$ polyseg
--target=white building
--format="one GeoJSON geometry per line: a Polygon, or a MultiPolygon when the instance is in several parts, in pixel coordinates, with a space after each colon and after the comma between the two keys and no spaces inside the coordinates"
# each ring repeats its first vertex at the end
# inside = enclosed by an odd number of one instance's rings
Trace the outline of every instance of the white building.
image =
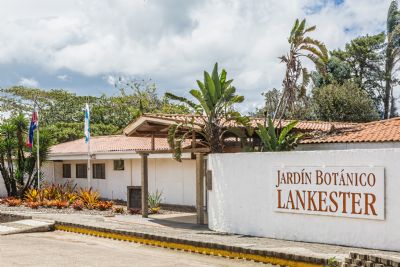
{"type": "MultiPolygon", "coordinates": [[[[190,206],[195,206],[195,161],[190,158],[191,154],[185,153],[182,162],[178,162],[172,158],[169,148],[165,138],[154,138],[154,149],[152,149],[152,139],[148,137],[133,137],[121,135],[117,136],[106,136],[92,137],[90,142],[91,166],[91,173],[90,186],[101,193],[102,197],[115,200],[127,200],[127,186],[141,186],[141,158],[140,153],[153,152],[160,152],[149,155],[148,166],[149,192],[161,191],[164,203],[168,204],[190,206]]],[[[89,180],[87,176],[88,150],[84,140],[81,139],[56,145],[52,147],[48,162],[43,169],[45,173],[45,177],[48,182],[62,184],[68,182],[84,188],[89,186],[89,180]]],[[[184,145],[191,145],[189,141],[184,145]]]]}
{"type": "MultiPolygon", "coordinates": [[[[103,197],[116,200],[127,200],[127,186],[141,186],[141,153],[149,153],[148,168],[148,186],[149,192],[162,191],[164,204],[191,206],[196,206],[196,163],[193,152],[208,152],[201,141],[201,136],[193,131],[192,140],[188,140],[183,144],[185,148],[182,163],[178,162],[173,159],[166,137],[170,125],[177,122],[188,125],[186,129],[190,130],[193,126],[199,130],[202,126],[202,118],[188,115],[167,115],[147,114],[130,123],[124,130],[123,135],[94,137],[91,138],[91,175],[90,184],[94,189],[99,191],[103,197]]],[[[373,148],[389,148],[400,147],[400,118],[392,119],[367,123],[341,123],[306,121],[299,122],[295,130],[307,133],[307,138],[302,141],[296,150],[337,150],[373,148]]],[[[78,187],[88,187],[87,170],[88,155],[87,146],[83,139],[55,145],[51,150],[48,161],[43,165],[44,177],[48,182],[62,184],[66,182],[76,183],[78,187]]],[[[237,152],[241,151],[240,143],[231,138],[224,150],[230,152],[237,152]]],[[[256,127],[258,123],[263,123],[263,119],[252,119],[252,126],[256,127]]],[[[0,194],[5,195],[4,186],[0,184],[0,194]]]]}

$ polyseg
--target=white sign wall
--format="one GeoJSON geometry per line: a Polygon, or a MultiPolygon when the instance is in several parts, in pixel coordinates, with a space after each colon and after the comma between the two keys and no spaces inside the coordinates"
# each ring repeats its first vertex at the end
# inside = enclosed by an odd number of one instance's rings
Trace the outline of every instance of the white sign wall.
{"type": "Polygon", "coordinates": [[[275,179],[273,187],[274,200],[273,205],[276,212],[298,213],[320,215],[338,216],[369,219],[384,220],[385,216],[384,201],[385,201],[384,190],[384,167],[344,167],[340,166],[330,167],[302,167],[286,166],[284,167],[273,167],[271,176],[275,179]]]}
{"type": "Polygon", "coordinates": [[[359,149],[357,150],[341,150],[247,153],[234,153],[212,154],[208,155],[208,167],[212,172],[212,190],[207,191],[208,197],[208,221],[210,229],[221,232],[309,242],[313,242],[379,249],[400,251],[400,173],[399,169],[400,149],[359,149]]]}

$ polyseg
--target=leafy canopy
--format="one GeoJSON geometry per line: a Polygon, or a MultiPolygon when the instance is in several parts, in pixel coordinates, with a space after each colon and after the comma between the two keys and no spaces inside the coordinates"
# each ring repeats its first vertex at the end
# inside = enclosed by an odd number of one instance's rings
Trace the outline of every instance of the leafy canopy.
{"type": "Polygon", "coordinates": [[[318,88],[313,89],[313,98],[315,113],[318,119],[326,121],[336,121],[359,122],[365,122],[375,120],[379,118],[378,112],[372,100],[367,93],[363,90],[355,83],[348,81],[341,85],[339,84],[332,84],[318,88]]]}
{"type": "Polygon", "coordinates": [[[228,122],[233,121],[237,123],[245,123],[246,119],[240,115],[240,113],[234,110],[234,105],[244,101],[244,97],[236,94],[236,89],[232,84],[233,80],[227,80],[227,72],[223,69],[219,75],[218,71],[218,65],[216,62],[211,75],[206,71],[204,71],[204,77],[203,81],[197,80],[198,89],[193,89],[189,91],[192,96],[195,100],[194,102],[186,98],[169,93],[165,93],[167,97],[185,104],[190,107],[193,113],[201,116],[204,126],[201,130],[197,130],[193,125],[193,120],[182,124],[176,124],[170,127],[168,135],[168,141],[174,152],[175,158],[180,160],[181,147],[183,140],[188,137],[189,132],[195,131],[202,137],[212,153],[219,153],[223,152],[225,134],[227,130],[225,126],[228,122]],[[191,130],[182,132],[182,128],[192,124],[191,130]]]}

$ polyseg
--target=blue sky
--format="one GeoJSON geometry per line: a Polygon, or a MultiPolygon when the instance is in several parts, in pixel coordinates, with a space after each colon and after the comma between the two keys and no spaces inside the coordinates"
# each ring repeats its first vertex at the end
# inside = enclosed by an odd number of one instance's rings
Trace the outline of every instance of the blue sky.
{"type": "Polygon", "coordinates": [[[168,91],[187,96],[187,89],[195,87],[195,80],[201,78],[203,70],[210,70],[216,61],[228,71],[228,75],[235,79],[235,86],[247,99],[239,109],[249,111],[262,104],[261,92],[280,86],[284,69],[278,58],[288,49],[287,36],[295,18],[306,18],[309,24],[317,24],[317,31],[312,35],[326,43],[329,49],[343,47],[346,42],[359,35],[377,33],[385,29],[385,19],[389,0],[251,0],[204,0],[198,1],[176,0],[106,0],[102,1],[88,0],[7,0],[2,2],[0,13],[0,87],[23,85],[44,88],[64,88],[83,95],[113,94],[117,92],[110,83],[113,77],[122,76],[140,79],[151,78],[157,83],[160,93],[168,91]]]}

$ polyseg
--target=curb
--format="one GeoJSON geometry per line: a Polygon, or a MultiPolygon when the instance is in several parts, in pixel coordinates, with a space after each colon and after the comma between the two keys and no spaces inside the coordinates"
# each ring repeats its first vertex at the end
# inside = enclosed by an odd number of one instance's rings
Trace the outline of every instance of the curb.
{"type": "Polygon", "coordinates": [[[309,257],[298,255],[270,251],[249,249],[240,247],[223,245],[221,244],[193,241],[141,233],[109,229],[56,221],[54,226],[55,230],[77,233],[100,237],[143,244],[160,247],[185,251],[208,255],[221,256],[229,258],[236,258],[248,260],[252,260],[256,262],[268,263],[277,265],[295,267],[319,267],[327,265],[327,260],[322,258],[309,257]]]}
{"type": "Polygon", "coordinates": [[[2,218],[2,222],[1,220],[0,223],[5,223],[17,221],[19,220],[32,219],[32,216],[21,215],[10,213],[4,213],[0,212],[0,217],[2,218]]]}

